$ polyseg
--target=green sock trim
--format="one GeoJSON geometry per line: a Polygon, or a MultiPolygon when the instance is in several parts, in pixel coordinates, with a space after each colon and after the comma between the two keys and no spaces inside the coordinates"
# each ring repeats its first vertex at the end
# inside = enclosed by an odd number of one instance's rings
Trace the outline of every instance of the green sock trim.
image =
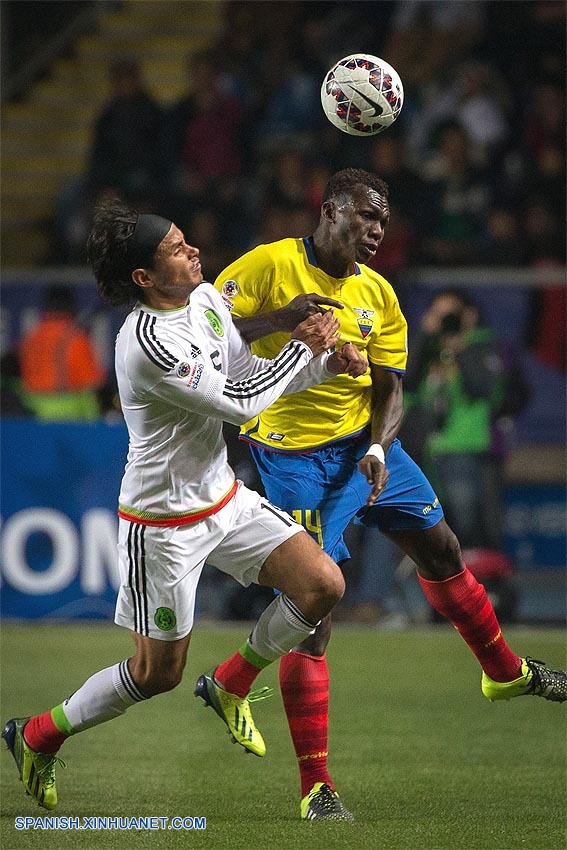
{"type": "Polygon", "coordinates": [[[53,722],[56,727],[62,734],[72,735],[76,732],[70,725],[68,720],[64,712],[62,703],[51,710],[51,717],[53,722]]]}
{"type": "Polygon", "coordinates": [[[262,670],[273,662],[260,656],[246,643],[238,650],[243,657],[250,663],[262,670]]]}

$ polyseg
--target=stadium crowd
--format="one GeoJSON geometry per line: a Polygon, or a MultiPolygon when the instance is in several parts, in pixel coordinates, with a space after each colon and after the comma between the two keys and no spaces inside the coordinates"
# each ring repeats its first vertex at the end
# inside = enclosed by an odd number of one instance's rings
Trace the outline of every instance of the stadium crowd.
{"type": "Polygon", "coordinates": [[[93,129],[89,164],[83,185],[70,197],[62,198],[56,228],[58,247],[51,261],[81,261],[90,210],[102,194],[115,193],[142,208],[173,216],[201,247],[205,274],[211,279],[234,257],[256,244],[289,235],[305,235],[317,221],[322,188],[334,170],[352,165],[380,173],[391,186],[392,219],[389,236],[375,261],[392,281],[407,264],[468,265],[529,265],[565,259],[565,154],[564,5],[543,0],[533,3],[418,0],[337,3],[232,1],[227,3],[225,32],[216,44],[187,62],[187,95],[170,106],[155,101],[144,86],[143,57],[122,58],[110,67],[111,94],[93,129]],[[366,139],[343,136],[324,119],[318,92],[326,70],[341,56],[364,51],[387,58],[398,69],[405,86],[405,106],[396,124],[383,135],[366,139]]]}

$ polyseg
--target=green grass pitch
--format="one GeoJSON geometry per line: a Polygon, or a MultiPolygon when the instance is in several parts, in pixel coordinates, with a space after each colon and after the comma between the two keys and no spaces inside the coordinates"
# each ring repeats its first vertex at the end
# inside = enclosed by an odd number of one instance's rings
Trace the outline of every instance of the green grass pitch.
{"type": "MultiPolygon", "coordinates": [[[[565,848],[565,707],[530,697],[492,705],[481,696],[479,665],[450,625],[399,634],[337,626],[328,653],[332,679],[330,767],[346,805],[355,813],[356,823],[309,824],[298,821],[299,793],[296,766],[279,693],[253,710],[266,741],[269,753],[261,760],[232,745],[219,719],[191,695],[196,677],[241,645],[249,630],[247,624],[220,626],[197,623],[184,680],[179,689],[132,708],[124,717],[70,739],[61,751],[68,768],[58,770],[59,816],[78,817],[207,817],[207,830],[73,831],[15,830],[15,817],[48,815],[24,794],[9,752],[1,752],[1,847],[52,850],[175,848],[217,850],[396,850],[402,848],[425,850],[528,850],[565,848]]],[[[81,625],[4,625],[2,631],[2,719],[46,710],[61,701],[93,673],[132,654],[129,633],[113,625],[81,625]]],[[[565,663],[564,635],[559,630],[509,628],[506,633],[513,648],[559,667],[565,663]]],[[[276,664],[259,676],[258,684],[278,685],[276,664]]]]}

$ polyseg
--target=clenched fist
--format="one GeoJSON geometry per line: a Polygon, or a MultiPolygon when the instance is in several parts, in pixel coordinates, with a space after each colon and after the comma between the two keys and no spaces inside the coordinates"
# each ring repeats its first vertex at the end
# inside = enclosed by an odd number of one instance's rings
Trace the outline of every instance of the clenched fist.
{"type": "Polygon", "coordinates": [[[303,342],[310,347],[315,357],[331,348],[338,342],[339,336],[339,322],[330,310],[323,314],[317,313],[302,321],[294,330],[291,334],[291,339],[297,339],[303,342]]]}
{"type": "Polygon", "coordinates": [[[331,354],[326,364],[327,368],[335,374],[340,374],[345,373],[356,379],[368,370],[368,362],[353,343],[348,342],[339,349],[331,354]]]}

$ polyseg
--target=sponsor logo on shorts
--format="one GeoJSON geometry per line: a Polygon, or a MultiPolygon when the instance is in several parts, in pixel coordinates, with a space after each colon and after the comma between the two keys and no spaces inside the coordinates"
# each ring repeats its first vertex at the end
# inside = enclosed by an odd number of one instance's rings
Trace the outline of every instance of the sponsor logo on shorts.
{"type": "Polygon", "coordinates": [[[222,288],[222,294],[229,298],[233,297],[237,295],[239,291],[239,287],[236,281],[231,279],[224,282],[222,288]]]}
{"type": "Polygon", "coordinates": [[[185,361],[179,363],[176,370],[177,377],[184,378],[188,376],[192,368],[195,368],[189,363],[185,361]]]}
{"type": "Polygon", "coordinates": [[[285,436],[286,435],[275,432],[270,431],[267,435],[267,438],[272,440],[281,442],[284,438],[285,436]]]}
{"type": "Polygon", "coordinates": [[[156,609],[154,617],[154,622],[158,629],[162,631],[169,631],[173,629],[177,622],[175,614],[173,610],[167,607],[160,607],[156,609]]]}
{"type": "Polygon", "coordinates": [[[431,511],[438,507],[439,503],[439,500],[437,496],[434,501],[430,504],[426,506],[422,509],[422,513],[425,515],[429,514],[431,511]]]}
{"type": "Polygon", "coordinates": [[[205,312],[205,316],[217,336],[222,337],[224,336],[224,329],[221,320],[215,311],[211,309],[207,309],[205,312]]]}

